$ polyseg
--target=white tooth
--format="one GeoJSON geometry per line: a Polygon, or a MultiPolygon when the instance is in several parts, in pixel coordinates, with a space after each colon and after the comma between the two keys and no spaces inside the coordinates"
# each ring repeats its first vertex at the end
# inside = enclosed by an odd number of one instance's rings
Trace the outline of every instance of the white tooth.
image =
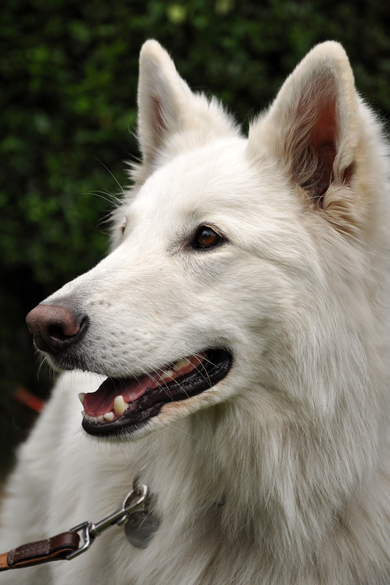
{"type": "Polygon", "coordinates": [[[97,418],[98,421],[100,422],[104,422],[104,420],[105,420],[103,415],[99,415],[97,418]]]}
{"type": "Polygon", "coordinates": [[[178,360],[173,367],[173,370],[178,371],[183,368],[189,365],[190,363],[190,361],[188,359],[184,358],[178,360]]]}
{"type": "Polygon", "coordinates": [[[78,397],[82,405],[83,405],[84,401],[85,393],[82,392],[78,394],[78,397]]]}
{"type": "Polygon", "coordinates": [[[160,374],[160,378],[163,380],[168,379],[166,378],[171,378],[173,375],[173,370],[166,370],[160,374]]]}
{"type": "Polygon", "coordinates": [[[81,413],[84,418],[86,417],[86,416],[84,409],[81,413]]]}
{"type": "Polygon", "coordinates": [[[116,413],[120,415],[121,415],[127,410],[128,404],[128,403],[124,401],[124,399],[122,395],[117,395],[114,401],[114,408],[116,413]]]}
{"type": "Polygon", "coordinates": [[[109,422],[113,421],[115,417],[113,412],[108,412],[103,415],[105,421],[109,421],[109,422]]]}

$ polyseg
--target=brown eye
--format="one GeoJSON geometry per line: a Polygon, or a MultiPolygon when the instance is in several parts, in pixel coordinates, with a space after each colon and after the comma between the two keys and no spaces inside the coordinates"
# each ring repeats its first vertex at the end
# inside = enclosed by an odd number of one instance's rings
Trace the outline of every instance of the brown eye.
{"type": "Polygon", "coordinates": [[[126,218],[125,218],[122,224],[119,229],[120,229],[121,234],[123,235],[125,233],[127,221],[126,218]]]}
{"type": "Polygon", "coordinates": [[[197,230],[194,238],[191,244],[192,247],[196,249],[207,249],[212,248],[218,245],[224,241],[224,239],[222,236],[215,232],[215,230],[207,226],[200,226],[197,230]]]}

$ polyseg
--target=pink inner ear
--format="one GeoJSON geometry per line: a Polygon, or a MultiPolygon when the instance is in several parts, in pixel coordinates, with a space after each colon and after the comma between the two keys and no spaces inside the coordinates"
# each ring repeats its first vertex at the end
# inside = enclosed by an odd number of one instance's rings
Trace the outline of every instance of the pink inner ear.
{"type": "Polygon", "coordinates": [[[315,155],[317,162],[317,166],[312,179],[312,197],[319,198],[326,192],[332,179],[333,167],[336,154],[337,129],[336,110],[336,102],[332,100],[322,106],[315,123],[314,128],[309,140],[311,148],[315,155]]]}
{"type": "Polygon", "coordinates": [[[152,123],[154,130],[155,146],[157,147],[161,144],[164,131],[166,130],[166,122],[163,115],[161,101],[155,96],[151,96],[152,123]]]}

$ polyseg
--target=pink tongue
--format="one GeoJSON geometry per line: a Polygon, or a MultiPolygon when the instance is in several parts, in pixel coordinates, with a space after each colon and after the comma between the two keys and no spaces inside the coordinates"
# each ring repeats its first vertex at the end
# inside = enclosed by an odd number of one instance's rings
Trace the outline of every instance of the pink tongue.
{"type": "Polygon", "coordinates": [[[120,379],[107,378],[95,392],[86,394],[84,398],[83,407],[86,415],[94,417],[100,416],[113,410],[115,397],[119,395],[123,396],[124,401],[129,403],[133,402],[143,395],[147,389],[153,389],[166,384],[177,378],[189,373],[196,368],[197,368],[204,358],[204,353],[198,357],[193,356],[187,358],[189,363],[177,371],[170,369],[171,375],[163,380],[159,380],[163,370],[158,371],[153,378],[147,375],[140,376],[138,379],[130,378],[119,380],[120,379]]]}
{"type": "Polygon", "coordinates": [[[126,402],[132,402],[144,394],[147,388],[157,387],[157,384],[147,376],[143,376],[138,380],[130,378],[121,381],[109,378],[104,381],[95,393],[87,393],[84,398],[83,407],[87,415],[97,417],[113,410],[114,400],[117,395],[122,395],[126,402]]]}

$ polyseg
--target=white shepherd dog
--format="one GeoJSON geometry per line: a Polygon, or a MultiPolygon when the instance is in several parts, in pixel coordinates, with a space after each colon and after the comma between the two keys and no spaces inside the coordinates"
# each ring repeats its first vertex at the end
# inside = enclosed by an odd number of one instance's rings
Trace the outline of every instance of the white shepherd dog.
{"type": "Polygon", "coordinates": [[[378,122],[356,93],[352,72],[343,48],[330,41],[313,48],[287,80],[270,108],[253,122],[246,139],[217,101],[192,92],[178,74],[169,56],[153,39],[141,48],[139,91],[139,141],[144,161],[131,172],[135,183],[115,213],[112,252],[93,269],[62,288],[29,313],[28,322],[36,344],[56,370],[77,370],[62,376],[29,441],[20,450],[19,464],[8,485],[9,496],[4,506],[1,551],[64,531],[86,520],[95,522],[116,509],[136,478],[152,492],[148,518],[154,523],[143,549],[130,544],[123,527],[114,526],[96,539],[89,550],[74,560],[9,571],[0,577],[1,583],[71,585],[382,585],[390,582],[389,325],[388,251],[390,234],[387,148],[378,122]]]}

